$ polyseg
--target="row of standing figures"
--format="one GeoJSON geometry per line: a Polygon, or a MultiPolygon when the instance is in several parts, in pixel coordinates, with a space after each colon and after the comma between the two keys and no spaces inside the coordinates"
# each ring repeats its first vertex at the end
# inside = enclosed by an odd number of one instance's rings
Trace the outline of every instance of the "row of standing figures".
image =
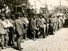
{"type": "Polygon", "coordinates": [[[16,49],[20,50],[21,51],[22,47],[21,49],[21,41],[22,43],[24,38],[27,39],[29,38],[35,40],[35,39],[41,37],[39,36],[43,36],[43,38],[44,38],[49,35],[54,35],[54,32],[59,29],[62,28],[64,23],[65,19],[60,18],[62,17],[56,18],[58,17],[50,18],[48,20],[43,17],[45,16],[37,16],[39,17],[32,16],[29,20],[26,15],[23,16],[15,15],[16,19],[14,19],[14,20],[10,18],[8,20],[5,15],[1,15],[0,22],[0,33],[1,37],[0,35],[2,48],[4,48],[10,46],[14,47],[14,49],[16,44],[16,49]]]}

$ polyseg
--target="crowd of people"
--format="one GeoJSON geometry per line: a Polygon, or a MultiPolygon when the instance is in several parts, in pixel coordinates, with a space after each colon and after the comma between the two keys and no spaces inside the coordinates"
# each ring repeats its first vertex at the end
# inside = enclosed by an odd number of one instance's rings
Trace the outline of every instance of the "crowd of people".
{"type": "Polygon", "coordinates": [[[36,14],[31,14],[31,15],[29,18],[25,12],[25,14],[21,13],[23,14],[14,14],[12,15],[7,13],[7,14],[3,12],[1,12],[0,15],[0,43],[2,48],[5,49],[3,48],[11,46],[14,47],[15,45],[15,41],[17,45],[17,49],[21,51],[21,43],[23,40],[24,38],[25,40],[29,38],[30,39],[36,40],[34,39],[42,37],[44,38],[49,35],[54,35],[54,32],[58,30],[63,27],[63,25],[65,22],[65,16],[60,15],[58,16],[52,16],[54,17],[50,16],[49,16],[48,20],[47,18],[44,18],[46,17],[41,14],[38,14],[34,15],[36,14]]]}

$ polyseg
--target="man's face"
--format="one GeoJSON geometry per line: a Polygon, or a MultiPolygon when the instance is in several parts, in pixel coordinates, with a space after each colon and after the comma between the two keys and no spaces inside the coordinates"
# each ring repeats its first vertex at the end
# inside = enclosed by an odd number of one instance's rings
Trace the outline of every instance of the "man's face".
{"type": "Polygon", "coordinates": [[[26,13],[24,16],[25,17],[27,17],[26,13]]]}
{"type": "Polygon", "coordinates": [[[20,17],[17,18],[20,19],[20,17]]]}
{"type": "Polygon", "coordinates": [[[5,18],[3,15],[2,19],[4,20],[5,18]]]}

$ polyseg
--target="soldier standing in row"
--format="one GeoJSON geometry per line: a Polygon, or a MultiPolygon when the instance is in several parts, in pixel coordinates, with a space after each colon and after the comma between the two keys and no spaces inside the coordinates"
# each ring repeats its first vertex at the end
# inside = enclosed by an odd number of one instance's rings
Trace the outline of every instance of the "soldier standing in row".
{"type": "Polygon", "coordinates": [[[36,24],[36,19],[34,15],[32,19],[31,17],[31,31],[33,35],[33,39],[35,40],[36,32],[37,27],[36,24]]]}
{"type": "Polygon", "coordinates": [[[42,34],[44,39],[45,38],[46,30],[46,22],[44,18],[44,16],[40,15],[39,14],[39,18],[37,20],[38,23],[37,23],[39,27],[40,32],[41,36],[42,34]]]}
{"type": "Polygon", "coordinates": [[[20,51],[22,50],[21,45],[21,40],[23,32],[22,29],[22,25],[19,15],[18,14],[16,15],[17,19],[15,21],[15,26],[17,37],[17,49],[20,51]]]}
{"type": "Polygon", "coordinates": [[[62,21],[60,17],[60,15],[58,19],[59,25],[59,30],[62,26],[62,21]]]}
{"type": "MultiPolygon", "coordinates": [[[[4,42],[6,41],[4,39],[5,39],[5,34],[6,34],[6,32],[2,23],[2,19],[0,18],[0,40],[1,40],[1,45],[3,50],[5,48],[5,46],[4,47],[5,43],[4,42]]],[[[0,16],[1,17],[1,16],[0,16]]]]}
{"type": "Polygon", "coordinates": [[[54,32],[57,31],[57,17],[55,15],[53,18],[53,26],[54,32]]]}
{"type": "Polygon", "coordinates": [[[5,46],[8,47],[9,35],[9,27],[12,27],[12,25],[9,20],[5,18],[5,14],[3,12],[2,16],[3,14],[2,19],[2,23],[6,32],[5,39],[5,46]]]}
{"type": "Polygon", "coordinates": [[[50,35],[54,35],[53,30],[54,32],[53,27],[53,22],[52,18],[49,18],[49,33],[50,35]]]}
{"type": "Polygon", "coordinates": [[[24,25],[24,29],[23,32],[24,30],[25,39],[27,39],[27,33],[28,29],[29,21],[26,14],[25,13],[23,18],[22,16],[22,20],[24,25]]]}
{"type": "Polygon", "coordinates": [[[13,24],[15,24],[14,20],[10,17],[10,14],[6,14],[6,15],[8,18],[8,19],[12,25],[13,26],[9,27],[9,32],[10,30],[9,35],[9,46],[12,46],[10,45],[14,46],[14,35],[15,25],[13,24]]]}

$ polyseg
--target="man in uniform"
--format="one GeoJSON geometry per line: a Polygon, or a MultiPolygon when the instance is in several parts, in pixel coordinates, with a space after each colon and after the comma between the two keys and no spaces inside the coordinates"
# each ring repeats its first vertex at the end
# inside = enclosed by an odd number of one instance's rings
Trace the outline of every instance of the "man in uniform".
{"type": "Polygon", "coordinates": [[[23,15],[22,12],[20,16],[21,18],[20,19],[22,24],[22,28],[23,34],[22,35],[21,42],[24,42],[24,38],[23,40],[24,34],[24,23],[23,19],[23,15]]]}
{"type": "Polygon", "coordinates": [[[50,35],[54,35],[53,30],[53,22],[52,18],[49,18],[49,33],[50,35]]]}
{"type": "Polygon", "coordinates": [[[11,46],[12,45],[13,47],[14,43],[14,35],[15,25],[13,24],[15,24],[14,20],[10,17],[10,14],[6,14],[6,17],[8,17],[8,19],[12,26],[10,27],[9,28],[9,32],[10,30],[9,35],[9,45],[11,46]]]}
{"type": "Polygon", "coordinates": [[[40,18],[41,18],[40,25],[41,34],[43,35],[43,38],[45,38],[46,32],[46,22],[43,15],[41,15],[40,18]]]}
{"type": "MultiPolygon", "coordinates": [[[[5,42],[4,38],[5,40],[5,35],[6,33],[2,23],[2,19],[0,18],[0,38],[1,42],[0,40],[1,44],[3,50],[5,47],[4,45],[6,44],[4,44],[5,42]]],[[[0,16],[1,17],[1,14],[0,16]]]]}
{"type": "Polygon", "coordinates": [[[18,14],[16,15],[17,19],[15,21],[15,27],[17,35],[17,49],[20,51],[22,51],[21,46],[21,38],[23,33],[22,28],[22,23],[18,14]]]}
{"type": "Polygon", "coordinates": [[[25,39],[27,39],[27,33],[28,29],[29,21],[26,14],[24,14],[24,17],[22,17],[23,22],[24,26],[24,31],[25,39]]]}
{"type": "MultiPolygon", "coordinates": [[[[2,23],[6,32],[5,39],[5,46],[8,47],[9,35],[9,27],[12,27],[12,25],[9,20],[4,17],[6,16],[2,16],[2,23]]],[[[3,15],[5,15],[4,12],[3,15]]]]}
{"type": "Polygon", "coordinates": [[[31,23],[30,21],[31,25],[31,31],[33,35],[33,39],[35,40],[36,32],[37,27],[36,24],[36,20],[35,15],[32,19],[31,17],[31,23]]]}

